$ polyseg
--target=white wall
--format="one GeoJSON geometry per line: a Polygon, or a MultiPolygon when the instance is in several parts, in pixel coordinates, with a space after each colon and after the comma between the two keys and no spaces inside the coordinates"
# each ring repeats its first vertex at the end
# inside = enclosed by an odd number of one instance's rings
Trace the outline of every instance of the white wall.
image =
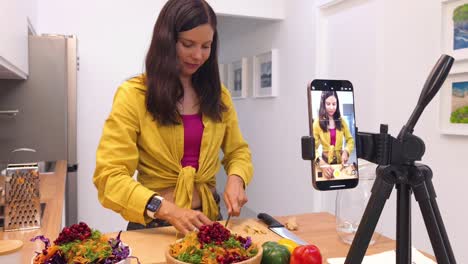
{"type": "Polygon", "coordinates": [[[38,0],[27,0],[27,1],[24,6],[24,7],[27,11],[26,12],[29,20],[32,26],[33,26],[35,30],[37,26],[37,19],[38,9],[37,11],[38,5],[38,0]]]}
{"type": "Polygon", "coordinates": [[[249,202],[246,206],[257,212],[267,212],[273,215],[283,215],[297,213],[312,212],[316,206],[320,204],[319,197],[315,197],[318,192],[313,190],[311,181],[310,164],[301,159],[300,137],[308,134],[307,101],[306,87],[308,82],[314,78],[315,22],[314,6],[313,1],[288,1],[285,10],[285,19],[279,22],[246,20],[241,21],[236,18],[225,18],[220,21],[223,29],[220,36],[222,42],[220,61],[225,64],[245,57],[249,57],[249,98],[235,101],[243,134],[249,143],[252,151],[255,174],[252,184],[248,188],[249,202]],[[252,56],[271,50],[276,47],[279,52],[279,96],[275,98],[268,98],[256,99],[252,98],[252,56]]]}

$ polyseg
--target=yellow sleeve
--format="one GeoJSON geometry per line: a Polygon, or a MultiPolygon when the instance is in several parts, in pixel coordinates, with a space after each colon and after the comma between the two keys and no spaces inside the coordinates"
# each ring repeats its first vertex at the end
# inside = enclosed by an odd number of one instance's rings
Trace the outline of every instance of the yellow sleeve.
{"type": "Polygon", "coordinates": [[[315,152],[315,159],[320,158],[322,157],[318,151],[319,146],[321,141],[320,142],[320,137],[321,129],[318,120],[314,120],[313,125],[313,132],[315,152]]]}
{"type": "Polygon", "coordinates": [[[227,106],[228,110],[224,114],[223,118],[226,123],[226,128],[222,144],[222,148],[224,156],[222,163],[228,176],[234,174],[240,176],[243,180],[246,186],[249,184],[253,176],[253,167],[251,159],[251,153],[248,145],[242,135],[239,127],[237,115],[230,95],[227,89],[223,87],[222,95],[224,104],[227,106]]]}
{"type": "Polygon", "coordinates": [[[354,148],[354,140],[351,133],[347,123],[342,117],[341,119],[343,128],[344,136],[346,141],[346,145],[345,149],[348,153],[350,156],[354,148]]]}
{"type": "Polygon", "coordinates": [[[129,87],[122,85],[115,95],[111,113],[105,123],[101,139],[96,154],[96,166],[93,181],[98,191],[98,196],[99,200],[103,206],[120,214],[126,220],[143,224],[150,219],[145,214],[147,202],[155,193],[142,185],[132,178],[136,169],[139,158],[139,153],[137,145],[137,137],[140,131],[139,124],[137,101],[136,94],[131,92],[129,87]]]}

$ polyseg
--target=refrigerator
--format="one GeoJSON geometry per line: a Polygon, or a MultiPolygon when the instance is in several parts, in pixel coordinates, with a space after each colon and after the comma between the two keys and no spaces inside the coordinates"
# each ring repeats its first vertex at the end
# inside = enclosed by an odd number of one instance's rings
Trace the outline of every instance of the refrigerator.
{"type": "Polygon", "coordinates": [[[66,183],[65,204],[65,225],[69,225],[77,222],[77,143],[76,114],[78,57],[77,56],[77,38],[73,36],[51,35],[42,35],[38,36],[29,36],[29,77],[25,80],[0,80],[0,163],[3,168],[9,163],[16,162],[39,161],[42,172],[53,171],[55,162],[59,160],[67,160],[68,164],[66,183]],[[29,148],[37,151],[34,153],[28,153],[21,155],[10,152],[19,148],[29,148]]]}

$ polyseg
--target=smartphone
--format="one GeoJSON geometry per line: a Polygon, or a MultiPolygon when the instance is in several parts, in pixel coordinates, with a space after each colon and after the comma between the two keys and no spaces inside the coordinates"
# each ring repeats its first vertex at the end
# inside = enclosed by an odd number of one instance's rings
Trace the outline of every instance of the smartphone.
{"type": "Polygon", "coordinates": [[[331,80],[317,79],[309,83],[307,89],[310,136],[314,139],[315,157],[311,162],[313,187],[319,190],[332,190],[352,188],[356,187],[359,181],[358,162],[356,150],[356,127],[355,118],[354,95],[352,83],[347,80],[331,80]]]}

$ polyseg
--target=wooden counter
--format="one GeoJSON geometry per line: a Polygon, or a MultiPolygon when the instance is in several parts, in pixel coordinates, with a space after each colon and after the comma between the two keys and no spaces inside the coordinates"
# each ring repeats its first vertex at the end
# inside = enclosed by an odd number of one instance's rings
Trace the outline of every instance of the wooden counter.
{"type": "MultiPolygon", "coordinates": [[[[338,257],[345,257],[349,249],[350,245],[343,243],[338,236],[335,229],[335,217],[327,213],[308,213],[310,214],[295,215],[300,230],[293,232],[307,242],[318,246],[321,251],[323,258],[323,263],[325,264],[327,258],[338,257]]],[[[176,230],[172,227],[171,227],[122,232],[121,238],[123,242],[129,244],[132,249],[132,255],[137,256],[141,263],[165,263],[165,259],[164,254],[170,244],[175,242],[176,238],[176,230]]],[[[231,219],[229,229],[233,232],[243,236],[251,236],[253,241],[261,244],[266,241],[276,241],[281,238],[267,229],[266,225],[256,219],[231,219]],[[245,233],[244,228],[246,224],[260,228],[268,233],[264,234],[258,234],[254,235],[245,233]]],[[[366,253],[368,255],[395,249],[395,241],[383,236],[376,243],[369,247],[366,253]]],[[[285,223],[289,217],[274,217],[281,222],[285,223]]],[[[117,233],[112,233],[108,236],[115,237],[117,233]]],[[[133,259],[131,263],[137,263],[133,259]]]]}
{"type": "Polygon", "coordinates": [[[21,263],[30,263],[32,256],[35,251],[39,251],[43,249],[43,243],[39,241],[31,242],[29,240],[38,235],[43,235],[54,240],[57,237],[61,230],[63,210],[64,206],[65,184],[67,165],[67,161],[57,161],[54,173],[45,173],[40,175],[40,188],[41,202],[46,204],[43,215],[41,228],[32,230],[21,231],[5,232],[0,228],[0,240],[5,240],[9,239],[16,240],[22,240],[24,244],[21,250],[21,263]]]}

